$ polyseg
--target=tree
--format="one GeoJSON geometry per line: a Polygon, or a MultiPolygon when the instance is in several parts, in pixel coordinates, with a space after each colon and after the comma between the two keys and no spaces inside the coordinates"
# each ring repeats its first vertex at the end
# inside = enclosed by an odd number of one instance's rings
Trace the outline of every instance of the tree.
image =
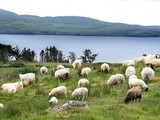
{"type": "Polygon", "coordinates": [[[18,60],[19,60],[21,56],[20,51],[18,47],[19,46],[17,46],[13,48],[13,55],[17,61],[18,60]]]}
{"type": "Polygon", "coordinates": [[[83,51],[84,55],[85,56],[81,56],[83,62],[86,63],[90,63],[94,62],[96,57],[97,57],[98,54],[92,54],[91,50],[89,49],[85,49],[85,51],[83,51]]]}
{"type": "Polygon", "coordinates": [[[72,63],[73,62],[76,60],[76,54],[73,52],[69,52],[70,55],[68,57],[72,63]]]}
{"type": "Polygon", "coordinates": [[[44,62],[44,51],[43,49],[40,53],[40,61],[43,62],[44,62]]]}
{"type": "Polygon", "coordinates": [[[58,54],[58,62],[64,62],[65,60],[65,58],[62,51],[59,51],[58,54]]]}

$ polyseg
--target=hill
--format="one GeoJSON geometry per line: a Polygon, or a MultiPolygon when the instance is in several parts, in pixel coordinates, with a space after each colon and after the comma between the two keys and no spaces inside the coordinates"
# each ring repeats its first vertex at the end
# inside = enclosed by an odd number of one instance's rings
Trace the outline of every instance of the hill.
{"type": "Polygon", "coordinates": [[[0,10],[0,34],[29,34],[56,35],[80,35],[109,36],[135,36],[139,37],[160,36],[160,26],[148,26],[132,25],[120,23],[114,23],[106,22],[90,18],[84,17],[74,16],[44,17],[35,16],[27,15],[19,15],[15,13],[1,9],[0,10]]]}

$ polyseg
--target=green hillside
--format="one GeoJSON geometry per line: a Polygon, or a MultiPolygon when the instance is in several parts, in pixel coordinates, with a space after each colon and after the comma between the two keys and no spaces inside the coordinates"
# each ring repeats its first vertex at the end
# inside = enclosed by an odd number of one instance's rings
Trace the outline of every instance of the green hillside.
{"type": "Polygon", "coordinates": [[[30,34],[59,35],[90,35],[111,36],[160,36],[160,26],[149,26],[131,25],[119,23],[113,23],[101,21],[95,19],[83,17],[75,16],[71,16],[51,17],[43,17],[27,15],[18,15],[14,13],[1,9],[0,10],[0,34],[30,34]]]}
{"type": "MultiPolygon", "coordinates": [[[[125,69],[122,66],[122,64],[109,64],[111,69],[110,69],[109,73],[104,73],[100,71],[100,63],[88,64],[82,64],[82,68],[86,66],[92,68],[92,74],[86,78],[90,81],[89,94],[88,98],[83,101],[89,104],[90,108],[86,109],[81,108],[77,107],[70,107],[61,111],[54,113],[48,113],[47,110],[53,106],[49,104],[48,94],[51,90],[51,89],[57,86],[64,85],[67,87],[68,92],[67,99],[63,96],[59,96],[58,99],[59,101],[56,107],[62,105],[70,100],[73,100],[71,94],[77,86],[78,80],[82,78],[79,74],[79,70],[72,69],[71,63],[59,63],[66,67],[70,68],[70,74],[67,80],[62,81],[54,77],[53,73],[51,69],[57,65],[58,63],[31,63],[23,62],[24,67],[17,67],[14,65],[18,65],[18,62],[6,64],[0,64],[0,87],[3,83],[10,82],[15,82],[20,80],[18,76],[21,73],[32,72],[36,73],[36,81],[29,85],[19,92],[15,94],[11,94],[1,91],[0,92],[0,103],[4,104],[5,107],[2,110],[0,107],[0,120],[63,120],[61,119],[70,120],[159,120],[160,118],[160,82],[160,68],[155,69],[155,76],[148,85],[149,89],[147,92],[143,91],[141,101],[131,102],[129,104],[125,104],[124,101],[125,96],[128,89],[128,82],[126,78],[124,85],[116,86],[111,89],[106,85],[106,81],[108,80],[111,75],[118,73],[124,74],[125,69]],[[46,66],[49,70],[49,74],[45,75],[40,74],[39,70],[41,66],[46,66]]],[[[141,78],[140,72],[145,65],[140,63],[135,65],[136,71],[136,75],[141,78]]]]}

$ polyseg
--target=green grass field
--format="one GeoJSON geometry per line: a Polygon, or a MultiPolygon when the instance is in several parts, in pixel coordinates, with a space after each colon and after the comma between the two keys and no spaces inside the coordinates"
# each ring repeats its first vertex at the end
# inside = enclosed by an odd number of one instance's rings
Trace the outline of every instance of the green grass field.
{"type": "MultiPolygon", "coordinates": [[[[86,109],[80,108],[78,107],[68,108],[62,111],[54,113],[48,113],[47,110],[53,106],[49,104],[48,94],[52,88],[61,85],[65,85],[68,90],[68,97],[66,98],[62,96],[58,97],[59,102],[56,106],[60,106],[68,101],[73,99],[71,95],[72,91],[77,87],[78,80],[83,77],[79,76],[79,71],[72,68],[71,64],[67,63],[59,63],[65,66],[70,68],[71,72],[68,79],[64,81],[62,81],[54,77],[53,72],[51,69],[57,65],[58,63],[30,63],[24,62],[25,67],[17,67],[12,65],[16,63],[0,64],[0,86],[6,82],[14,82],[20,80],[17,74],[28,72],[36,72],[36,81],[30,85],[26,87],[21,91],[15,94],[11,94],[1,91],[0,92],[0,103],[4,103],[5,107],[4,109],[0,109],[0,120],[60,120],[64,119],[71,120],[160,120],[160,68],[155,69],[155,76],[153,80],[148,84],[149,88],[148,92],[142,92],[142,98],[140,102],[132,102],[128,104],[124,104],[124,100],[128,87],[127,78],[123,85],[115,87],[111,89],[105,83],[112,74],[120,73],[124,74],[125,69],[123,68],[121,64],[109,64],[111,69],[108,74],[100,72],[100,63],[86,64],[82,64],[82,68],[86,66],[91,67],[92,71],[91,75],[87,78],[91,84],[89,87],[89,97],[83,101],[90,105],[90,108],[86,109]],[[47,75],[41,75],[39,71],[41,66],[48,66],[50,73],[47,75]]],[[[135,65],[137,78],[141,78],[140,72],[145,65],[140,63],[135,65]]]]}

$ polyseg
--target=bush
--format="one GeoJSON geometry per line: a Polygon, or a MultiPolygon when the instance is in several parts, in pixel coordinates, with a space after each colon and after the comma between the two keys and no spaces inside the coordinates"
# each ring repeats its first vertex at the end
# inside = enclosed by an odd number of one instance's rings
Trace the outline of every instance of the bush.
{"type": "Polygon", "coordinates": [[[23,62],[19,61],[14,61],[10,63],[9,62],[9,67],[16,67],[16,68],[20,67],[24,67],[25,65],[23,62]]]}
{"type": "Polygon", "coordinates": [[[35,66],[31,65],[32,66],[28,66],[24,67],[18,71],[22,74],[29,73],[38,73],[38,70],[35,66]]]}

